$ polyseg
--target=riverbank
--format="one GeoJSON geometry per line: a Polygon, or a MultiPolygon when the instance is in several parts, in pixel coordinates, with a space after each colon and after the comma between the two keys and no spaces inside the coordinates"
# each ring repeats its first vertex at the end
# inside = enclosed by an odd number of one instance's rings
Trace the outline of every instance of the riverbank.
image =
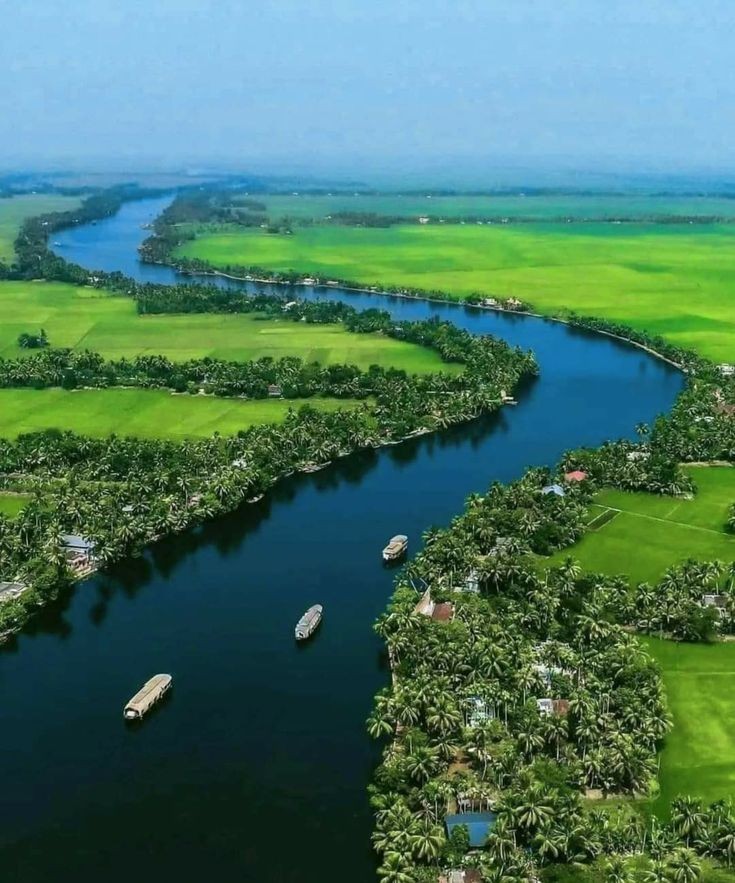
{"type": "Polygon", "coordinates": [[[184,242],[173,251],[173,259],[202,260],[224,268],[238,265],[337,280],[354,279],[354,268],[360,266],[362,278],[382,288],[447,291],[457,299],[510,298],[532,303],[538,312],[557,316],[569,310],[631,327],[718,362],[734,361],[730,339],[733,319],[727,294],[729,281],[735,278],[735,265],[730,257],[735,230],[731,226],[647,225],[635,230],[608,225],[524,225],[523,229],[486,226],[429,226],[397,226],[386,230],[322,226],[297,227],[288,235],[234,227],[225,233],[210,234],[205,230],[195,239],[184,242]],[[442,261],[441,254],[452,255],[452,261],[442,261]]]}
{"type": "MultiPolygon", "coordinates": [[[[509,308],[498,304],[494,305],[471,301],[465,301],[463,305],[474,310],[485,310],[508,315],[525,316],[542,320],[556,322],[607,336],[638,348],[665,362],[678,370],[686,370],[686,364],[682,361],[677,361],[650,345],[636,340],[632,337],[601,329],[583,317],[576,317],[572,319],[563,316],[536,312],[531,308],[509,308]]],[[[273,277],[234,274],[215,269],[190,271],[175,262],[157,261],[149,260],[148,263],[171,267],[186,276],[216,277],[241,282],[250,282],[287,287],[302,286],[317,290],[329,290],[325,283],[318,284],[304,280],[288,281],[273,277]]],[[[428,303],[444,304],[454,302],[450,295],[440,299],[427,294],[409,294],[387,289],[380,289],[339,282],[339,286],[341,290],[362,294],[413,300],[422,300],[428,303]]]]}
{"type": "MultiPolygon", "coordinates": [[[[557,462],[566,449],[632,434],[632,427],[669,409],[683,382],[680,374],[647,354],[604,337],[576,333],[561,324],[401,299],[371,298],[335,289],[324,296],[388,310],[397,322],[438,316],[478,334],[492,334],[536,353],[543,372],[523,389],[518,405],[472,423],[340,459],[325,471],[283,479],[261,501],[169,537],[104,571],[44,610],[2,656],[0,691],[5,739],[17,749],[0,766],[4,785],[2,854],[8,883],[45,883],[58,873],[58,854],[64,854],[64,871],[82,883],[126,881],[129,842],[157,841],[145,855],[147,874],[210,875],[214,855],[220,876],[235,879],[277,879],[294,883],[338,883],[347,867],[356,883],[369,883],[376,877],[365,788],[377,757],[362,727],[373,694],[387,682],[380,644],[369,626],[384,608],[396,573],[380,566],[380,550],[396,531],[408,534],[417,553],[427,524],[449,524],[470,494],[492,481],[513,482],[529,464],[557,462]],[[135,734],[120,725],[119,709],[136,685],[160,669],[174,672],[178,686],[172,702],[135,734]],[[293,646],[293,624],[315,600],[324,604],[325,620],[317,639],[304,649],[293,646]],[[319,844],[337,817],[341,825],[326,862],[319,844]],[[289,834],[290,849],[284,850],[272,823],[275,814],[289,834]],[[268,745],[267,765],[242,760],[260,756],[268,745]]],[[[114,218],[56,233],[66,260],[102,270],[122,269],[142,282],[173,282],[173,271],[137,263],[134,250],[167,199],[126,204],[114,218]]]]}

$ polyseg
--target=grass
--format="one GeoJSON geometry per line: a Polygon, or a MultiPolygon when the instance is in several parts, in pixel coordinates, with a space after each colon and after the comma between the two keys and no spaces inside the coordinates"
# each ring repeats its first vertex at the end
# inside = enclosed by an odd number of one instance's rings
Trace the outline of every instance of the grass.
{"type": "Polygon", "coordinates": [[[273,219],[287,217],[299,219],[322,220],[339,212],[362,212],[415,219],[422,215],[434,218],[523,218],[543,221],[570,217],[591,219],[636,218],[671,216],[735,218],[735,200],[712,197],[655,196],[623,194],[582,196],[571,194],[527,196],[511,195],[465,195],[437,196],[392,194],[358,195],[351,193],[337,193],[333,195],[256,195],[248,197],[266,205],[267,215],[273,219]]]}
{"type": "MultiPolygon", "coordinates": [[[[611,879],[607,870],[609,860],[605,858],[599,858],[591,865],[552,864],[541,870],[540,878],[543,883],[607,883],[611,879]]],[[[732,883],[732,872],[708,859],[700,857],[699,862],[702,868],[698,883],[732,883]]],[[[623,858],[626,869],[631,875],[631,883],[642,883],[646,879],[644,875],[651,865],[643,856],[628,856],[623,858]]]]}
{"type": "Polygon", "coordinates": [[[27,218],[50,212],[69,210],[78,206],[81,202],[81,198],[51,194],[27,194],[13,197],[0,199],[0,260],[10,264],[14,256],[14,242],[22,224],[27,218]]]}
{"type": "Polygon", "coordinates": [[[56,283],[34,282],[1,282],[0,287],[0,356],[13,357],[29,353],[17,347],[18,334],[45,328],[52,346],[94,350],[109,358],[130,357],[144,353],[165,355],[177,361],[208,356],[240,361],[262,357],[298,356],[306,360],[324,363],[353,363],[364,369],[373,364],[401,368],[410,373],[442,371],[457,372],[460,367],[445,364],[433,350],[373,334],[351,334],[338,325],[315,325],[282,320],[268,320],[252,315],[199,314],[139,316],[131,299],[111,296],[97,290],[56,283]]]}
{"type": "Polygon", "coordinates": [[[674,725],[666,740],[660,760],[660,795],[655,805],[656,810],[665,815],[671,800],[679,794],[689,794],[710,802],[723,798],[735,799],[735,731],[731,723],[735,717],[735,643],[685,644],[649,637],[640,637],[642,642],[660,665],[674,725]]]}
{"type": "Polygon", "coordinates": [[[24,507],[30,498],[28,495],[20,494],[12,494],[0,492],[0,515],[12,518],[16,516],[24,507]]]}
{"type": "Polygon", "coordinates": [[[555,565],[569,555],[578,560],[585,569],[612,574],[625,573],[635,583],[644,581],[655,582],[669,566],[690,557],[705,560],[735,561],[735,536],[725,532],[725,524],[730,503],[735,502],[735,469],[727,467],[689,467],[697,486],[697,493],[692,501],[648,494],[606,490],[597,494],[591,512],[590,528],[582,540],[570,549],[560,551],[550,558],[555,565]],[[612,520],[595,522],[595,516],[612,511],[612,520]]]}
{"type": "Polygon", "coordinates": [[[511,227],[466,225],[400,225],[385,229],[327,226],[296,228],[293,235],[273,235],[259,229],[228,228],[203,235],[177,249],[180,256],[204,258],[216,265],[239,264],[284,271],[291,270],[385,286],[442,290],[460,298],[473,293],[521,297],[543,313],[556,314],[567,309],[615,320],[661,336],[719,362],[735,360],[735,307],[731,298],[735,282],[735,225],[559,223],[530,223],[511,227]]]}
{"type": "MultiPolygon", "coordinates": [[[[230,435],[256,424],[281,422],[290,408],[299,409],[304,403],[323,411],[331,411],[358,406],[357,401],[313,398],[306,400],[248,400],[203,396],[173,395],[166,391],[133,389],[82,390],[70,391],[53,388],[40,390],[20,389],[0,389],[0,436],[13,438],[20,434],[52,428],[71,430],[82,434],[101,437],[113,434],[151,438],[181,439],[210,436],[216,431],[223,435],[230,435]]],[[[19,498],[0,496],[0,511],[6,511],[5,506],[12,507],[19,498]]]]}

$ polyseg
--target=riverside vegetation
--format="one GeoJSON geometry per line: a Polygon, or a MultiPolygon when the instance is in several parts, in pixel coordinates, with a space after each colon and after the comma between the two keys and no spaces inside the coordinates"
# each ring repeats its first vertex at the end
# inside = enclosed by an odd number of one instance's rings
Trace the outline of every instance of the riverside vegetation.
{"type": "MultiPolygon", "coordinates": [[[[372,791],[380,878],[398,883],[436,879],[440,871],[475,872],[484,880],[578,879],[623,880],[696,880],[703,874],[714,880],[713,859],[729,867],[735,855],[735,815],[726,801],[705,806],[697,796],[676,797],[680,787],[713,800],[726,795],[728,778],[713,776],[703,794],[686,775],[688,766],[665,760],[664,783],[653,817],[647,809],[658,788],[656,756],[670,727],[661,674],[632,632],[656,634],[670,641],[709,642],[734,631],[733,571],[716,562],[685,561],[671,567],[657,584],[632,587],[625,576],[584,571],[563,551],[585,535],[594,490],[603,487],[680,499],[695,492],[691,473],[679,467],[681,462],[733,459],[735,436],[732,417],[735,388],[714,366],[671,340],[602,317],[567,317],[574,324],[626,338],[663,355],[682,367],[691,379],[670,416],[640,430],[644,443],[610,443],[597,450],[571,452],[556,472],[532,470],[518,483],[469,499],[467,511],[446,530],[429,532],[425,549],[402,573],[389,609],[376,628],[388,645],[394,683],[379,694],[367,727],[372,736],[389,739],[372,791]],[[484,850],[470,850],[467,830],[460,826],[446,836],[444,814],[460,808],[492,808],[497,815],[484,850]],[[568,469],[584,470],[584,482],[563,487],[561,496],[547,490],[568,469]],[[449,623],[426,615],[435,603],[451,611],[449,623]],[[560,566],[539,569],[539,555],[562,558],[560,566]],[[432,603],[417,604],[418,591],[429,594],[432,603]],[[588,798],[616,796],[611,805],[588,798]],[[718,607],[705,603],[705,595],[718,597],[718,607]]],[[[209,268],[207,262],[179,260],[198,229],[172,225],[163,217],[147,247],[149,258],[168,259],[193,271],[209,268]]],[[[252,230],[233,235],[230,220],[223,235],[274,243],[273,248],[293,249],[295,223],[269,224],[268,233],[252,230]]],[[[314,267],[312,250],[307,261],[293,271],[268,259],[247,272],[284,281],[299,281],[314,267]]],[[[686,735],[691,706],[710,723],[710,735],[727,720],[699,701],[675,705],[676,722],[686,735]]],[[[359,218],[342,216],[323,236],[343,238],[342,224],[390,227],[394,219],[359,218]]],[[[724,750],[721,738],[708,746],[700,739],[702,759],[724,750]]],[[[715,770],[721,771],[735,755],[727,748],[715,770]]],[[[385,239],[384,231],[346,231],[353,239],[366,233],[385,239]]],[[[220,232],[203,227],[205,244],[220,232]]],[[[365,254],[356,253],[355,266],[363,270],[365,254]]],[[[342,277],[331,265],[326,278],[342,277]]]]}
{"type": "MultiPolygon", "coordinates": [[[[710,861],[729,867],[735,854],[735,817],[725,801],[705,807],[693,796],[674,800],[668,822],[638,812],[621,798],[650,793],[655,788],[656,752],[670,726],[660,672],[632,632],[649,630],[670,639],[682,627],[690,640],[707,640],[732,628],[731,620],[705,609],[697,592],[703,585],[729,597],[730,585],[721,567],[687,563],[670,586],[651,589],[654,613],[664,592],[675,591],[675,617],[653,623],[626,578],[583,572],[572,560],[544,570],[538,560],[581,539],[595,490],[606,487],[674,495],[694,492],[691,477],[679,466],[682,461],[733,459],[735,433],[728,406],[735,401],[735,384],[703,360],[672,345],[666,353],[687,368],[689,385],[670,415],[660,418],[642,443],[612,442],[598,449],[570,452],[556,470],[532,469],[518,482],[469,498],[466,510],[445,530],[430,530],[425,548],[398,577],[395,595],[377,627],[388,646],[395,679],[378,697],[368,724],[371,735],[388,739],[372,790],[381,878],[398,883],[436,879],[440,871],[475,869],[486,880],[691,880],[714,873],[710,861]],[[442,825],[445,812],[457,805],[491,806],[498,815],[484,851],[471,850],[461,825],[448,839],[442,825]],[[452,612],[447,622],[417,612],[418,590],[452,612]],[[584,469],[587,479],[564,485],[564,495],[543,492],[569,469],[584,469]],[[612,813],[590,797],[616,795],[612,813]]],[[[24,475],[15,490],[30,494],[31,526],[47,516],[36,491],[37,479],[58,489],[59,510],[66,515],[78,510],[86,488],[96,484],[95,515],[119,528],[115,539],[104,537],[100,550],[114,557],[155,535],[217,513],[266,488],[280,473],[351,447],[348,420],[360,420],[353,410],[333,417],[303,410],[288,417],[282,427],[257,427],[236,437],[177,445],[116,439],[99,441],[58,434],[23,437],[4,450],[5,475],[24,475]],[[301,459],[293,457],[295,440],[316,437],[331,448],[318,456],[305,442],[301,459]],[[131,536],[122,510],[147,528],[131,536]],[[139,486],[153,475],[157,484],[150,494],[139,486]]],[[[130,368],[92,356],[91,380],[132,378],[140,387],[159,380],[145,363],[130,368]]],[[[8,362],[10,369],[45,386],[53,375],[52,350],[8,362]]],[[[196,310],[224,295],[194,286],[175,290],[196,310]]],[[[146,293],[120,278],[94,282],[132,293],[142,312],[146,293]]],[[[49,518],[40,557],[45,568],[58,548],[49,518]]],[[[458,340],[442,322],[420,331],[465,347],[473,338],[458,340]]],[[[64,353],[58,380],[75,367],[80,354],[64,353]]],[[[442,377],[446,389],[473,373],[467,362],[460,378],[442,377]]],[[[242,382],[237,370],[222,366],[227,383],[242,382]]],[[[655,349],[657,341],[639,331],[638,341],[655,349]]],[[[180,369],[165,367],[164,383],[180,369]]]]}
{"type": "MultiPolygon", "coordinates": [[[[232,435],[180,442],[112,436],[96,439],[56,428],[0,442],[0,491],[26,495],[29,500],[14,517],[0,516],[1,578],[27,585],[29,590],[0,606],[0,632],[16,631],[37,606],[55,596],[76,574],[62,542],[63,533],[80,533],[94,544],[93,565],[102,566],[165,534],[180,531],[264,493],[278,478],[349,453],[460,422],[496,409],[521,379],[537,371],[534,358],[490,337],[475,337],[445,322],[397,323],[379,311],[358,312],[346,305],[295,303],[274,296],[234,295],[225,303],[221,292],[211,286],[141,286],[117,274],[94,274],[48,257],[44,230],[61,222],[48,217],[45,227],[31,220],[19,236],[18,261],[9,274],[22,278],[38,265],[46,267],[57,279],[85,283],[135,305],[140,314],[257,313],[266,324],[278,320],[295,328],[337,325],[347,337],[391,339],[399,347],[412,345],[433,351],[449,371],[411,375],[397,368],[377,365],[321,364],[290,356],[240,362],[208,357],[174,361],[161,354],[111,360],[89,350],[43,348],[0,359],[0,386],[9,391],[34,390],[104,390],[123,387],[264,402],[274,395],[301,408],[287,409],[280,424],[260,424],[232,435]],[[345,403],[335,410],[309,406],[310,400],[345,403]]],[[[116,201],[100,196],[86,202],[79,214],[110,212],[116,201]]]]}
{"type": "MultiPolygon", "coordinates": [[[[334,214],[324,215],[329,199],[257,196],[260,209],[248,212],[243,204],[229,204],[224,194],[210,194],[211,212],[203,210],[207,193],[196,195],[197,211],[187,209],[186,201],[156,228],[157,237],[145,249],[153,260],[167,260],[192,271],[216,268],[229,273],[294,281],[304,276],[413,295],[464,300],[474,304],[490,298],[503,306],[526,307],[547,315],[569,317],[578,314],[629,327],[720,362],[733,360],[733,318],[729,293],[735,278],[735,264],[731,258],[735,230],[732,200],[685,199],[651,199],[646,213],[643,199],[620,200],[617,212],[614,199],[557,198],[558,214],[548,207],[552,197],[505,198],[507,213],[488,216],[489,197],[465,197],[466,223],[459,223],[452,212],[433,211],[434,200],[425,200],[425,225],[417,222],[415,199],[395,197],[374,196],[371,217],[361,217],[356,211],[340,215],[345,196],[333,196],[334,214]],[[304,204],[300,212],[285,217],[279,212],[304,204]],[[379,211],[389,212],[378,226],[379,211]]],[[[354,200],[369,215],[369,196],[354,200]]]]}

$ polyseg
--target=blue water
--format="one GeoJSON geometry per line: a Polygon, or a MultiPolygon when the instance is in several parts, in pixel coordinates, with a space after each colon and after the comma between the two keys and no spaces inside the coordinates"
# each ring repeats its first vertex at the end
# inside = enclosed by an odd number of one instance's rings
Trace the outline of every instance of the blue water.
{"type": "MultiPolygon", "coordinates": [[[[380,642],[371,630],[390,593],[394,573],[381,567],[379,552],[389,535],[408,533],[414,554],[426,527],[447,524],[468,494],[519,476],[527,465],[555,462],[565,449],[625,435],[670,407],[683,382],[679,373],[639,349],[542,320],[507,316],[456,306],[298,287],[299,296],[323,296],[387,309],[400,318],[446,317],[476,333],[492,333],[536,352],[542,375],[519,392],[519,405],[463,427],[343,460],[321,473],[284,480],[266,499],[192,532],[155,544],[143,557],[127,561],[77,587],[60,604],[48,609],[0,655],[0,710],[4,752],[0,756],[0,880],[27,883],[46,881],[198,880],[318,883],[373,881],[375,866],[369,843],[371,823],[365,790],[377,752],[363,731],[373,695],[387,678],[380,642]],[[172,671],[176,682],[170,699],[137,729],[124,725],[121,706],[147,677],[158,671],[172,671]],[[318,635],[306,646],[294,645],[292,628],[303,611],[318,600],[326,614],[318,635]]],[[[112,219],[58,234],[59,254],[93,269],[119,269],[142,280],[175,281],[172,269],[138,264],[135,248],[147,233],[140,227],[160,211],[167,199],[129,203],[112,219]]]]}

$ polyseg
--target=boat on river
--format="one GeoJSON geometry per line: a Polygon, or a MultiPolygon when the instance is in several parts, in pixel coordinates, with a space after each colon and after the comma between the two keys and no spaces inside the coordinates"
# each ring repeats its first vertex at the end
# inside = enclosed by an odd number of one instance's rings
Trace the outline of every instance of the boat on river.
{"type": "Polygon", "coordinates": [[[319,603],[309,608],[300,619],[295,628],[295,637],[297,641],[306,640],[314,633],[322,620],[323,608],[319,603]]]}
{"type": "Polygon", "coordinates": [[[389,542],[383,550],[382,555],[384,561],[395,561],[405,554],[408,546],[408,537],[404,535],[395,535],[389,542]]]}
{"type": "Polygon", "coordinates": [[[124,716],[126,720],[139,720],[158,703],[171,688],[172,684],[172,676],[168,674],[156,674],[146,682],[143,686],[129,701],[124,708],[124,716]]]}

